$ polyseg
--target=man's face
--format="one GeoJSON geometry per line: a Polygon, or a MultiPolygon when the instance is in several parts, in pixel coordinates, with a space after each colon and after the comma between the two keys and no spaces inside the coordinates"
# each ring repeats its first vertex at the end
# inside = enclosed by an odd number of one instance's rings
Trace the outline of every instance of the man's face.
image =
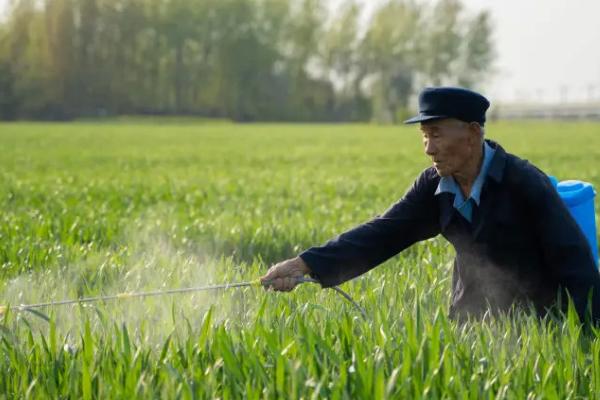
{"type": "Polygon", "coordinates": [[[440,119],[421,123],[421,129],[425,153],[430,157],[436,170],[440,176],[449,176],[463,170],[473,155],[474,147],[476,144],[475,136],[472,128],[470,124],[456,119],[440,119]]]}

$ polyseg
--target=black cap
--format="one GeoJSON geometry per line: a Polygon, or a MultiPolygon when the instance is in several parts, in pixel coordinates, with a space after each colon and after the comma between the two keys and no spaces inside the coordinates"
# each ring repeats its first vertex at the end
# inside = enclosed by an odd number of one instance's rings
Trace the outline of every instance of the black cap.
{"type": "Polygon", "coordinates": [[[483,126],[485,122],[485,113],[491,104],[485,97],[478,93],[467,89],[455,87],[427,87],[419,94],[419,115],[403,122],[406,124],[418,123],[443,118],[453,118],[468,122],[477,122],[483,126]]]}

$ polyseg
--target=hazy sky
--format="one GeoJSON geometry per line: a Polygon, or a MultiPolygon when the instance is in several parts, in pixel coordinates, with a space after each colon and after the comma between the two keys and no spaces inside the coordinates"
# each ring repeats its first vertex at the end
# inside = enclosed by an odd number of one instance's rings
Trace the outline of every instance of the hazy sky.
{"type": "MultiPolygon", "coordinates": [[[[561,99],[572,101],[600,100],[600,0],[462,0],[468,10],[477,10],[486,9],[491,12],[495,27],[495,41],[497,48],[496,74],[490,80],[486,94],[497,101],[557,101],[561,99]]],[[[383,0],[361,0],[367,14],[383,0]]],[[[0,10],[4,10],[9,0],[0,0],[0,10]]],[[[322,0],[334,5],[344,0],[322,0]]]]}
{"type": "MultiPolygon", "coordinates": [[[[496,59],[496,73],[490,80],[486,94],[494,100],[507,102],[520,101],[540,101],[553,102],[563,99],[567,101],[587,101],[592,99],[600,102],[600,0],[462,0],[467,11],[490,10],[495,27],[496,59]]],[[[362,0],[366,13],[371,11],[383,0],[362,0]]],[[[328,0],[333,4],[339,4],[342,0],[328,0]]]]}
{"type": "Polygon", "coordinates": [[[584,101],[590,99],[600,100],[600,0],[463,0],[465,5],[474,9],[488,9],[491,13],[496,27],[497,61],[498,74],[494,79],[490,88],[490,94],[503,100],[528,99],[533,100],[542,99],[549,101],[564,99],[568,101],[584,101]]]}

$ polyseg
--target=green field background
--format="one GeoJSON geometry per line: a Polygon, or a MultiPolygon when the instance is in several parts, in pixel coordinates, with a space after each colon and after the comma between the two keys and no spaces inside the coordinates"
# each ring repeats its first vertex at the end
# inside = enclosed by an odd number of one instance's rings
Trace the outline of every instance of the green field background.
{"type": "MultiPolygon", "coordinates": [[[[417,127],[338,125],[235,124],[193,120],[125,119],[119,121],[60,124],[28,123],[0,124],[0,269],[3,303],[12,304],[117,292],[256,279],[272,264],[328,239],[384,211],[401,197],[421,170],[428,166],[417,127]]],[[[6,312],[1,327],[0,392],[8,397],[117,398],[145,397],[184,398],[418,398],[594,398],[600,394],[600,342],[597,331],[582,332],[571,314],[565,320],[540,322],[528,316],[457,325],[446,318],[450,293],[450,265],[454,251],[439,237],[415,246],[363,276],[342,286],[368,311],[366,320],[332,291],[306,284],[286,295],[253,289],[45,310],[43,315],[6,312]]],[[[486,136],[561,180],[580,179],[600,187],[600,123],[500,122],[487,125],[486,136]]]]}

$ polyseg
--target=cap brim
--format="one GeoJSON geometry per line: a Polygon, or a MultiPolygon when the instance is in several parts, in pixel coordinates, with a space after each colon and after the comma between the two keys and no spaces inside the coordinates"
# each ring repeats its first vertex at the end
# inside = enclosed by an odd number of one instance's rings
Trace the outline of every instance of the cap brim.
{"type": "Polygon", "coordinates": [[[419,115],[404,121],[404,124],[413,124],[422,122],[431,121],[436,119],[440,119],[447,118],[447,116],[439,115],[419,115]]]}

